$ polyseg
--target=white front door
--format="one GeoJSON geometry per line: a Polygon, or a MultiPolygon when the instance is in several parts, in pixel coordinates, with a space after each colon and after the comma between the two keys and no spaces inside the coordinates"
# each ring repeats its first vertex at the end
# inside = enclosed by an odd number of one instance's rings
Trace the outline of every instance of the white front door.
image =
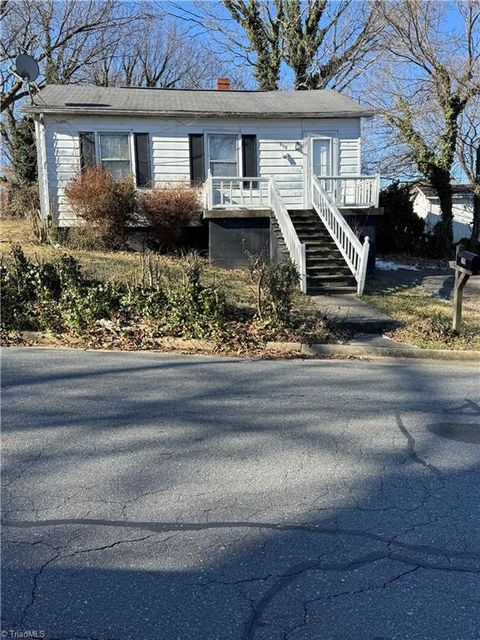
{"type": "MultiPolygon", "coordinates": [[[[310,164],[312,173],[320,179],[324,177],[333,175],[333,149],[332,138],[324,137],[314,137],[311,141],[311,162],[310,164]]],[[[327,193],[333,194],[334,184],[333,180],[322,180],[321,183],[327,193]]]]}
{"type": "MultiPolygon", "coordinates": [[[[321,135],[313,133],[307,133],[306,141],[307,143],[307,160],[305,170],[305,186],[306,190],[305,205],[308,209],[311,205],[311,194],[312,176],[315,175],[320,179],[329,176],[335,175],[336,157],[335,136],[327,134],[321,135]]],[[[326,191],[333,195],[334,181],[323,179],[322,184],[326,191]]]]}

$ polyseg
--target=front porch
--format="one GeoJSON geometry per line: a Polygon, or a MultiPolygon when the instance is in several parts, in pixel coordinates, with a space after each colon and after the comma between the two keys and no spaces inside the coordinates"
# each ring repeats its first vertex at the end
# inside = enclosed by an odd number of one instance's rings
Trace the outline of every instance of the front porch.
{"type": "Polygon", "coordinates": [[[306,294],[363,292],[370,250],[370,237],[364,233],[374,234],[375,224],[365,224],[371,214],[378,213],[380,176],[364,176],[358,175],[310,177],[308,186],[303,192],[302,206],[287,209],[281,186],[273,177],[215,177],[209,174],[204,186],[204,217],[209,220],[210,238],[209,242],[211,259],[229,266],[238,266],[250,256],[267,252],[270,259],[282,259],[282,254],[289,256],[297,267],[300,275],[300,288],[306,294]],[[358,236],[347,221],[353,215],[361,224],[355,224],[358,236]]]}
{"type": "MultiPolygon", "coordinates": [[[[273,177],[215,177],[210,174],[207,178],[204,191],[204,201],[206,211],[255,210],[259,212],[272,210],[272,193],[271,184],[276,182],[273,177]]],[[[378,208],[380,187],[380,174],[370,176],[354,175],[318,177],[318,181],[333,203],[340,209],[361,209],[378,208]]],[[[308,209],[312,206],[310,190],[304,188],[302,209],[308,209]]]]}

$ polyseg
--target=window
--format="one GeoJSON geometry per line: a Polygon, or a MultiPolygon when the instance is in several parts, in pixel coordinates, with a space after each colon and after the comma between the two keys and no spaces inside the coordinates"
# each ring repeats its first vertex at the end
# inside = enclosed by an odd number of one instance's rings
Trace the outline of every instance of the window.
{"type": "Polygon", "coordinates": [[[211,135],[209,138],[209,165],[212,176],[233,177],[239,175],[238,169],[237,136],[233,135],[211,135]]]}
{"type": "Polygon", "coordinates": [[[129,144],[129,134],[102,134],[99,134],[99,157],[101,165],[112,174],[113,177],[117,180],[128,176],[132,174],[129,144]]]}
{"type": "Polygon", "coordinates": [[[313,157],[313,173],[317,176],[332,176],[332,150],[331,139],[325,138],[314,138],[313,141],[312,151],[313,157]]]}

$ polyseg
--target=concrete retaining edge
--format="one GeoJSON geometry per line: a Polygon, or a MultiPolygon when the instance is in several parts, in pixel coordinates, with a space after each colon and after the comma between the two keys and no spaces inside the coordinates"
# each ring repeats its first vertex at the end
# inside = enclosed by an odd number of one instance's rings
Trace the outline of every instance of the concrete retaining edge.
{"type": "MultiPolygon", "coordinates": [[[[423,349],[396,344],[392,347],[384,346],[341,344],[310,344],[298,342],[278,341],[272,341],[265,344],[265,352],[281,357],[283,353],[284,356],[331,357],[358,357],[381,358],[401,358],[466,362],[480,362],[480,351],[466,350],[423,349]]],[[[132,349],[124,352],[154,353],[162,350],[210,353],[215,353],[215,345],[207,340],[174,338],[163,338],[159,340],[158,349],[144,350],[132,349]]],[[[43,348],[66,348],[60,343],[53,343],[43,332],[30,332],[26,331],[21,334],[26,339],[31,340],[31,346],[43,348]]],[[[101,351],[123,351],[120,349],[97,349],[101,351]]],[[[87,348],[77,347],[80,350],[92,350],[87,348]]],[[[71,349],[76,347],[66,347],[71,349]]]]}
{"type": "Polygon", "coordinates": [[[425,359],[470,362],[480,362],[480,351],[460,350],[444,350],[413,348],[400,346],[390,347],[351,345],[313,344],[310,345],[302,344],[301,353],[308,356],[340,356],[361,357],[425,359]]]}

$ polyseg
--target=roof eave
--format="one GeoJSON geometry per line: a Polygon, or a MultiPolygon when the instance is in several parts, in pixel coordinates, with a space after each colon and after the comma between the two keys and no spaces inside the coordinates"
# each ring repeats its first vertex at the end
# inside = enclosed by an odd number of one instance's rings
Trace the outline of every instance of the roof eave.
{"type": "Polygon", "coordinates": [[[201,117],[205,118],[220,117],[245,117],[250,118],[254,117],[267,119],[270,118],[285,119],[296,118],[302,119],[325,118],[345,118],[372,117],[376,114],[374,110],[324,112],[291,112],[287,113],[283,112],[256,113],[237,111],[239,112],[215,111],[210,112],[183,110],[169,110],[164,111],[117,109],[67,108],[51,107],[47,105],[33,105],[31,106],[23,107],[22,111],[31,114],[54,114],[87,115],[138,116],[155,117],[201,117]]]}

